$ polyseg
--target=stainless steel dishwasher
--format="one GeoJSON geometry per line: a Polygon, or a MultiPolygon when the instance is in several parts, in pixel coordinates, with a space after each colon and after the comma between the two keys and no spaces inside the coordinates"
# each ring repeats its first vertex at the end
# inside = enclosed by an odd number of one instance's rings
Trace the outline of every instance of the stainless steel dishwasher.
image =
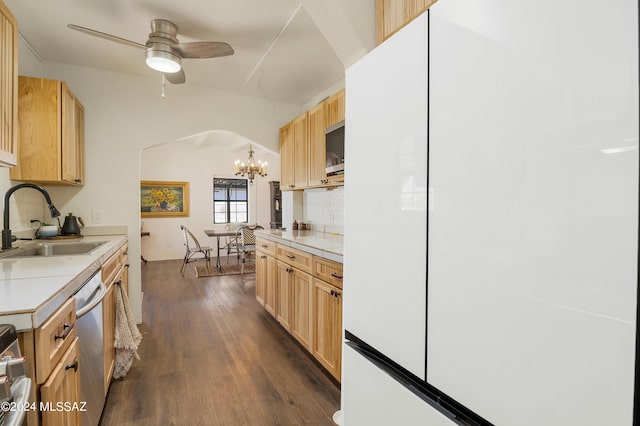
{"type": "Polygon", "coordinates": [[[102,280],[101,271],[97,271],[76,293],[77,335],[79,339],[80,359],[80,400],[86,402],[86,410],[81,413],[81,424],[85,426],[98,426],[105,400],[104,354],[103,327],[103,309],[102,302],[107,290],[102,280]]]}

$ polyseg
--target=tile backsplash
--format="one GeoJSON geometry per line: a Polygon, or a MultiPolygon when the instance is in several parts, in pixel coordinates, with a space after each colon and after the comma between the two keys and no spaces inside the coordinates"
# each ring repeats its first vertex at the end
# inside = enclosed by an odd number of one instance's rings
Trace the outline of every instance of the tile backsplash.
{"type": "Polygon", "coordinates": [[[303,216],[302,220],[306,223],[310,223],[313,230],[324,232],[344,233],[344,188],[341,186],[334,189],[326,189],[322,188],[305,190],[303,196],[303,216]]]}

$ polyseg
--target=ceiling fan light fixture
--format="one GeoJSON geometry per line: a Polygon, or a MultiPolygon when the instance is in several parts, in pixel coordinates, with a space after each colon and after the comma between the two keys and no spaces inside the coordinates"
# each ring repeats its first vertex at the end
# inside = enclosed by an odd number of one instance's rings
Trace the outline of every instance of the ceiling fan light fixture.
{"type": "Polygon", "coordinates": [[[181,67],[181,58],[178,56],[166,51],[160,50],[147,49],[146,54],[146,64],[151,68],[157,71],[165,73],[174,73],[180,71],[181,67]]]}

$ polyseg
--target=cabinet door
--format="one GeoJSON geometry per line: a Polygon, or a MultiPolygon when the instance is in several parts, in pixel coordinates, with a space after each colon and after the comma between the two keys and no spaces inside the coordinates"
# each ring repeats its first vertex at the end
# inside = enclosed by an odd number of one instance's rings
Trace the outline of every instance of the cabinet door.
{"type": "Polygon", "coordinates": [[[313,278],[313,296],[312,300],[313,304],[312,314],[313,322],[313,330],[312,353],[316,358],[336,379],[340,381],[341,375],[341,353],[342,331],[342,290],[335,287],[320,280],[313,278]]]}
{"type": "Polygon", "coordinates": [[[345,119],[345,89],[342,89],[329,97],[324,103],[323,101],[324,109],[324,128],[332,126],[345,119]]]}
{"type": "Polygon", "coordinates": [[[265,296],[267,273],[267,255],[257,250],[256,267],[256,281],[255,285],[256,291],[256,298],[259,303],[264,306],[265,302],[265,296]]]}
{"type": "Polygon", "coordinates": [[[308,186],[320,186],[326,178],[326,150],[324,112],[324,102],[308,111],[307,121],[308,125],[309,151],[309,177],[308,186]]]}
{"type": "Polygon", "coordinates": [[[115,332],[115,298],[116,284],[112,283],[108,284],[108,288],[103,301],[103,335],[104,367],[105,387],[104,392],[106,397],[115,362],[115,350],[114,346],[115,332]]]}
{"type": "Polygon", "coordinates": [[[313,284],[311,275],[295,269],[291,274],[291,333],[307,350],[311,349],[313,339],[312,326],[312,288],[313,284]]]}
{"type": "Polygon", "coordinates": [[[62,127],[62,161],[61,165],[62,169],[61,173],[63,181],[77,184],[81,183],[80,174],[80,167],[79,160],[82,149],[79,145],[80,139],[77,133],[79,129],[77,121],[83,109],[76,110],[77,103],[75,96],[65,83],[61,83],[62,127]]]}
{"type": "Polygon", "coordinates": [[[125,294],[129,295],[128,286],[128,278],[129,264],[128,259],[129,261],[128,254],[128,243],[121,248],[121,260],[123,267],[122,272],[120,276],[120,280],[121,280],[125,290],[125,294]]]}
{"type": "Polygon", "coordinates": [[[294,269],[282,262],[276,261],[276,318],[282,325],[285,329],[290,330],[291,315],[290,302],[290,289],[291,275],[294,269]]]}
{"type": "Polygon", "coordinates": [[[288,190],[293,189],[294,181],[294,149],[293,128],[292,123],[290,123],[280,129],[280,145],[281,167],[280,183],[281,190],[288,190]]]}
{"type": "Polygon", "coordinates": [[[61,138],[60,118],[61,114],[60,91],[60,82],[53,80],[20,76],[18,87],[19,160],[17,166],[10,169],[10,179],[15,180],[27,180],[39,182],[54,181],[60,181],[60,160],[61,138]]]}
{"type": "Polygon", "coordinates": [[[4,3],[0,0],[0,118],[0,166],[12,166],[16,164],[17,131],[18,127],[17,119],[18,115],[18,77],[17,22],[4,3]]]}
{"type": "Polygon", "coordinates": [[[274,257],[270,256],[266,256],[265,275],[266,275],[264,284],[265,284],[264,290],[265,294],[264,303],[265,308],[271,315],[276,316],[277,295],[276,287],[277,275],[276,261],[274,257]]]}
{"type": "Polygon", "coordinates": [[[75,122],[75,163],[76,174],[75,183],[84,184],[84,112],[84,108],[81,102],[76,97],[75,102],[74,124],[75,122]]]}
{"type": "Polygon", "coordinates": [[[80,424],[80,389],[78,339],[76,338],[62,358],[56,366],[46,382],[40,387],[41,401],[48,409],[42,410],[42,426],[72,426],[80,424]],[[63,409],[68,406],[74,407],[77,409],[63,409]]]}
{"type": "Polygon", "coordinates": [[[326,176],[326,151],[325,147],[326,141],[324,133],[325,129],[338,123],[345,120],[345,89],[342,89],[331,96],[323,102],[324,108],[323,107],[324,126],[322,133],[322,148],[323,150],[322,157],[324,161],[323,170],[323,185],[332,185],[344,183],[344,173],[330,176],[326,176]]]}
{"type": "Polygon", "coordinates": [[[308,165],[309,157],[307,119],[307,114],[306,112],[293,121],[294,165],[294,189],[302,189],[308,186],[308,165]]]}
{"type": "Polygon", "coordinates": [[[426,10],[438,0],[376,0],[376,40],[377,44],[381,43],[415,18],[426,10]]]}

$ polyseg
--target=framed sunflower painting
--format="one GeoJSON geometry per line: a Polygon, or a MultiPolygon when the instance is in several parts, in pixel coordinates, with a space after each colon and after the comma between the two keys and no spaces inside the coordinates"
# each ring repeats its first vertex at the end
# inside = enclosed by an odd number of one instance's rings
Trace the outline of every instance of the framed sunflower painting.
{"type": "Polygon", "coordinates": [[[141,181],[140,186],[140,206],[141,217],[164,217],[189,216],[189,182],[149,181],[141,181]]]}

